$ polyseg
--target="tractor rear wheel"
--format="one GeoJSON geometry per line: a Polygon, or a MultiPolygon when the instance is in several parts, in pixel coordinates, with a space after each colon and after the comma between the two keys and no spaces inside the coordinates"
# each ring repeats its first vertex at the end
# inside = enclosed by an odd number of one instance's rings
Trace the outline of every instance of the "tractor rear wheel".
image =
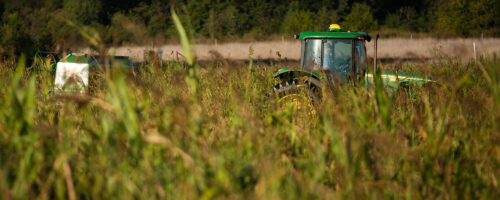
{"type": "Polygon", "coordinates": [[[316,84],[314,84],[307,78],[291,80],[286,80],[275,86],[274,91],[274,95],[277,100],[278,107],[283,111],[288,112],[292,115],[297,119],[303,118],[301,119],[309,120],[317,116],[317,106],[320,100],[321,96],[321,88],[316,84]]]}

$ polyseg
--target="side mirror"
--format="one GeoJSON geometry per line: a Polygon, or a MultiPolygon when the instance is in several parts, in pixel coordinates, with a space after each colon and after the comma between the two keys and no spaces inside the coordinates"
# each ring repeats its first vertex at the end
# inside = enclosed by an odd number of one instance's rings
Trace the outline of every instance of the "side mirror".
{"type": "Polygon", "coordinates": [[[297,39],[301,38],[300,37],[300,34],[294,34],[294,38],[297,39]]]}

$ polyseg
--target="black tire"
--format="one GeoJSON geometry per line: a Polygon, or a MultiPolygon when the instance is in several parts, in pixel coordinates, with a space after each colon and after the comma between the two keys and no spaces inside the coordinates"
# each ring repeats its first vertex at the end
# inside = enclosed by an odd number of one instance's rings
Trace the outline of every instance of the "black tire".
{"type": "Polygon", "coordinates": [[[310,119],[317,117],[318,110],[318,106],[320,102],[321,98],[321,89],[320,85],[316,85],[320,82],[313,83],[307,76],[303,78],[293,80],[283,81],[274,87],[273,96],[276,100],[277,105],[281,111],[289,112],[294,113],[292,121],[296,124],[305,124],[315,121],[310,119]],[[305,119],[305,121],[300,121],[305,119]]]}
{"type": "Polygon", "coordinates": [[[322,96],[321,91],[322,93],[321,83],[317,79],[306,77],[301,78],[292,80],[282,80],[280,84],[275,85],[273,93],[275,98],[281,99],[285,96],[292,94],[306,94],[312,101],[315,106],[320,102],[322,96]]]}

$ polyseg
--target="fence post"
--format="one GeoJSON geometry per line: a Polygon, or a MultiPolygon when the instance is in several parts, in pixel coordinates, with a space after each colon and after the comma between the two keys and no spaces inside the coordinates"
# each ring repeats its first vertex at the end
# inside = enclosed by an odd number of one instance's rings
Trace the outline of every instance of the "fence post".
{"type": "Polygon", "coordinates": [[[477,43],[473,42],[473,46],[474,56],[475,63],[477,63],[477,57],[476,54],[477,56],[476,49],[476,44],[477,43]]]}

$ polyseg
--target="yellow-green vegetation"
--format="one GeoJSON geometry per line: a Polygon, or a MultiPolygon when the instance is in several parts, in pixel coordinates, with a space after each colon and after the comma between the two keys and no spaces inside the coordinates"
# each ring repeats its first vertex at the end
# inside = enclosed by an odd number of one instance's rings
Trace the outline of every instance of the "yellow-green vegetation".
{"type": "Polygon", "coordinates": [[[1,199],[209,199],[216,198],[239,199],[321,199],[343,198],[364,199],[372,198],[441,199],[471,198],[491,199],[499,196],[500,142],[500,61],[495,55],[475,62],[463,63],[454,59],[443,58],[426,67],[407,66],[405,70],[431,75],[441,83],[433,89],[419,91],[412,99],[403,94],[387,97],[384,93],[355,86],[347,86],[333,90],[328,89],[316,113],[315,123],[299,124],[287,110],[280,109],[275,100],[266,96],[272,85],[272,73],[278,66],[237,64],[217,61],[200,66],[194,63],[186,69],[179,63],[165,63],[161,65],[145,65],[137,72],[128,75],[117,71],[98,80],[89,96],[54,96],[50,91],[54,84],[48,71],[29,70],[20,58],[17,63],[0,63],[0,183],[1,199]]]}
{"type": "Polygon", "coordinates": [[[212,44],[216,43],[240,41],[263,41],[291,39],[294,34],[306,31],[327,31],[330,24],[335,23],[340,25],[343,31],[358,31],[374,33],[381,33],[381,36],[413,38],[432,37],[448,38],[453,37],[500,37],[500,4],[498,0],[414,0],[410,1],[392,0],[296,0],[280,1],[258,0],[237,1],[233,0],[199,0],[195,1],[149,0],[12,0],[0,1],[0,56],[28,54],[33,55],[34,49],[56,51],[62,51],[69,48],[73,49],[86,46],[85,37],[75,30],[75,26],[93,28],[95,33],[99,33],[101,39],[107,46],[134,45],[153,45],[169,44],[178,42],[177,34],[171,14],[171,7],[175,8],[181,20],[190,25],[185,27],[187,33],[193,33],[199,42],[212,44]]]}
{"type": "Polygon", "coordinates": [[[253,64],[251,56],[247,64],[218,59],[202,65],[197,63],[189,39],[176,14],[171,12],[183,46],[186,63],[150,61],[132,72],[124,72],[120,69],[104,70],[92,76],[88,95],[57,95],[53,93],[53,76],[50,71],[50,63],[36,62],[34,66],[27,66],[23,57],[13,61],[0,63],[0,181],[1,199],[295,199],[378,199],[382,198],[407,199],[446,199],[469,198],[491,199],[499,195],[500,142],[500,60],[495,55],[472,62],[463,63],[458,59],[440,57],[433,60],[432,64],[421,67],[407,65],[401,70],[430,75],[438,81],[438,85],[407,93],[402,91],[397,95],[387,96],[380,87],[365,89],[362,83],[332,88],[325,87],[321,102],[314,105],[291,101],[290,106],[278,105],[280,101],[268,95],[273,85],[272,73],[280,66],[253,64]],[[308,109],[294,109],[303,104],[308,109]]]}

